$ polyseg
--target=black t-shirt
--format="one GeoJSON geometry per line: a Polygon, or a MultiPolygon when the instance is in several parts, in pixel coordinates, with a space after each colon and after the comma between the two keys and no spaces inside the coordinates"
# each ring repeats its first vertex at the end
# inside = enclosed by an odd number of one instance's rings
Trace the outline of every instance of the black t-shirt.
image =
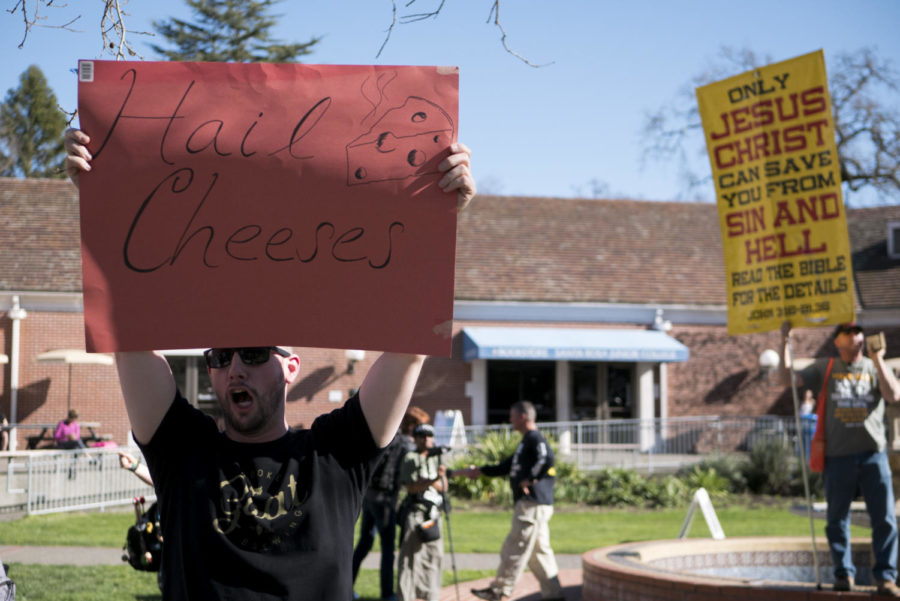
{"type": "Polygon", "coordinates": [[[363,416],[358,397],[351,398],[344,406],[315,420],[310,430],[291,430],[278,440],[266,443],[236,443],[218,431],[212,419],[190,406],[179,393],[150,442],[142,446],[158,495],[163,537],[163,598],[167,601],[262,601],[310,599],[344,601],[352,597],[351,563],[354,525],[358,515],[365,486],[380,455],[363,416]]]}
{"type": "Polygon", "coordinates": [[[527,499],[543,505],[553,505],[553,489],[555,477],[555,459],[553,451],[541,433],[537,430],[531,430],[525,433],[514,454],[498,464],[480,467],[481,472],[491,477],[504,475],[508,474],[514,500],[527,499]],[[529,488],[529,494],[525,495],[519,483],[526,479],[534,482],[529,488]]]}

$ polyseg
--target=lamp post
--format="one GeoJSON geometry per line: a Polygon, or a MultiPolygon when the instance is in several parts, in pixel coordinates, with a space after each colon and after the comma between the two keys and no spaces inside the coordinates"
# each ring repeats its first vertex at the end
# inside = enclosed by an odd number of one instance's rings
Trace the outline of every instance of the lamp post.
{"type": "Polygon", "coordinates": [[[777,351],[770,349],[766,349],[759,355],[758,362],[760,370],[760,375],[771,376],[772,372],[779,367],[781,360],[780,356],[777,351]]]}
{"type": "Polygon", "coordinates": [[[348,363],[346,371],[347,374],[353,374],[355,370],[355,365],[356,363],[365,359],[366,353],[364,350],[357,350],[349,349],[345,351],[345,358],[347,359],[348,363]]]}

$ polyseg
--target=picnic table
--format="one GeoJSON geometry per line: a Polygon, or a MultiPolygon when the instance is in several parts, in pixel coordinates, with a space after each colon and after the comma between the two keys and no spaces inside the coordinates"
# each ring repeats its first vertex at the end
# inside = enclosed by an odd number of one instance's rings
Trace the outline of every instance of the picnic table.
{"type": "MultiPolygon", "coordinates": [[[[18,429],[39,431],[39,433],[31,436],[26,436],[27,444],[25,448],[30,450],[47,447],[41,447],[46,443],[51,447],[55,447],[55,441],[53,435],[59,422],[51,424],[12,424],[7,426],[3,426],[2,429],[8,431],[14,428],[18,429]]],[[[90,422],[78,421],[81,428],[81,439],[88,447],[91,443],[103,440],[101,436],[97,434],[95,429],[100,427],[100,422],[90,422]]]]}

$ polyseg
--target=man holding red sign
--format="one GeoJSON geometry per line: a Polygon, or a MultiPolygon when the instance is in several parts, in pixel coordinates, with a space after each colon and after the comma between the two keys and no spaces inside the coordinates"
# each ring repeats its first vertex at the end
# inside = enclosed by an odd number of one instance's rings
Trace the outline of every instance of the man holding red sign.
{"type": "MultiPolygon", "coordinates": [[[[344,601],[352,597],[351,561],[354,526],[367,482],[383,448],[393,439],[412,394],[425,357],[421,355],[383,353],[371,368],[357,394],[337,410],[317,418],[309,430],[290,430],[285,419],[286,388],[299,375],[300,359],[289,350],[275,345],[233,348],[211,348],[204,353],[210,378],[225,419],[224,432],[219,432],[213,420],[191,407],[179,392],[166,359],[156,351],[116,353],[117,368],[131,426],[150,468],[159,501],[165,548],[163,559],[163,599],[169,600],[291,600],[310,599],[344,601]]],[[[449,156],[439,164],[441,190],[456,194],[460,210],[473,198],[476,189],[470,171],[470,151],[462,144],[452,143],[449,156]]],[[[66,132],[67,172],[76,185],[82,173],[91,170],[90,138],[78,129],[66,132]]]]}

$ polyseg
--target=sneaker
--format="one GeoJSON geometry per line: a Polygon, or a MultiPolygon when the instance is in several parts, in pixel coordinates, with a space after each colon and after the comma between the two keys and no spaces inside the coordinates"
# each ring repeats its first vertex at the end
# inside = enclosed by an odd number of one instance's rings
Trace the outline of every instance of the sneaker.
{"type": "Polygon", "coordinates": [[[489,601],[501,601],[503,597],[501,593],[490,587],[482,589],[470,589],[472,594],[477,597],[484,600],[489,601]]]}
{"type": "Polygon", "coordinates": [[[833,591],[845,591],[843,592],[851,591],[853,586],[854,582],[852,577],[844,576],[836,576],[833,586],[833,591]]]}
{"type": "Polygon", "coordinates": [[[886,580],[878,581],[877,586],[877,593],[878,595],[894,597],[900,597],[900,589],[894,581],[886,580]]]}

